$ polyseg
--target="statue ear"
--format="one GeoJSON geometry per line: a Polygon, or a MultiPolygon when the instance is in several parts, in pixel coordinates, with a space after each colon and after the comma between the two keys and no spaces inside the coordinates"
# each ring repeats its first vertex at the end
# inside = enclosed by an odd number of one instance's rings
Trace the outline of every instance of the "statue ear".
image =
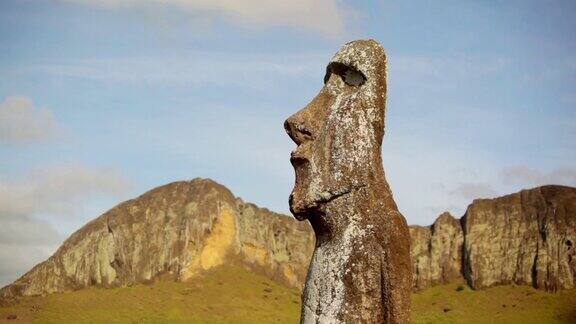
{"type": "Polygon", "coordinates": [[[331,74],[338,74],[347,85],[357,87],[363,85],[367,79],[363,73],[348,65],[342,63],[336,62],[332,62],[327,65],[326,72],[324,79],[324,83],[326,84],[330,78],[331,74]]]}

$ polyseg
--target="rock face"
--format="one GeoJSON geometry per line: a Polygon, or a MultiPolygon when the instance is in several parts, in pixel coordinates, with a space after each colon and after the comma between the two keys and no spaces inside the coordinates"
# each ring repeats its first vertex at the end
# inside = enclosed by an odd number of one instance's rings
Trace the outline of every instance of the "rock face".
{"type": "Polygon", "coordinates": [[[414,281],[413,279],[414,288],[420,289],[434,285],[451,282],[462,277],[462,251],[464,238],[462,228],[459,221],[447,212],[439,216],[433,225],[427,227],[421,226],[410,226],[411,246],[414,281]]]}
{"type": "Polygon", "coordinates": [[[537,288],[553,291],[576,287],[576,188],[550,185],[527,190],[497,198],[475,200],[468,208],[463,218],[458,221],[446,213],[442,214],[431,227],[410,226],[414,275],[414,289],[421,289],[433,285],[453,281],[460,278],[465,279],[472,288],[479,289],[496,285],[514,284],[531,285],[537,288]]]}
{"type": "Polygon", "coordinates": [[[177,280],[185,280],[221,264],[236,261],[288,285],[299,287],[304,280],[308,263],[314,244],[314,237],[308,225],[241,201],[226,188],[210,180],[196,179],[188,182],[177,182],[156,188],[135,199],[124,202],[89,223],[69,237],[52,257],[38,265],[12,284],[0,290],[0,298],[35,295],[72,290],[94,285],[109,287],[149,281],[166,274],[177,280]]]}
{"type": "Polygon", "coordinates": [[[372,40],[359,40],[347,44],[339,50],[328,65],[323,88],[309,104],[286,121],[285,130],[298,146],[290,158],[296,173],[296,182],[290,198],[290,209],[297,219],[310,221],[316,236],[316,246],[312,258],[302,300],[301,323],[410,323],[410,296],[412,284],[412,268],[410,260],[410,238],[405,219],[399,212],[384,174],[381,155],[386,101],[386,55],[381,45],[372,40]]]}
{"type": "MultiPolygon", "coordinates": [[[[109,287],[149,281],[167,274],[176,280],[186,280],[225,262],[237,262],[253,270],[292,287],[303,287],[314,246],[314,234],[310,225],[242,201],[221,185],[206,179],[197,179],[190,181],[176,182],[154,189],[135,199],[122,203],[86,225],[67,239],[55,254],[46,261],[38,265],[12,284],[0,290],[0,298],[61,292],[95,285],[109,287]]],[[[414,288],[418,289],[459,279],[467,279],[472,287],[478,289],[489,286],[514,283],[525,284],[548,290],[576,288],[576,188],[557,186],[544,186],[493,199],[474,200],[461,220],[457,220],[447,213],[442,214],[432,226],[410,226],[414,282],[414,288]]]]}
{"type": "Polygon", "coordinates": [[[471,287],[480,288],[509,283],[526,284],[552,291],[576,287],[576,188],[557,186],[544,186],[494,199],[475,200],[468,208],[463,219],[465,240],[464,249],[464,273],[471,287]]]}
{"type": "Polygon", "coordinates": [[[298,222],[291,217],[274,213],[250,203],[239,203],[238,225],[239,224],[238,238],[240,242],[241,259],[244,264],[249,264],[251,268],[267,275],[273,279],[292,287],[302,288],[306,275],[310,259],[314,246],[314,235],[308,224],[298,222]]]}

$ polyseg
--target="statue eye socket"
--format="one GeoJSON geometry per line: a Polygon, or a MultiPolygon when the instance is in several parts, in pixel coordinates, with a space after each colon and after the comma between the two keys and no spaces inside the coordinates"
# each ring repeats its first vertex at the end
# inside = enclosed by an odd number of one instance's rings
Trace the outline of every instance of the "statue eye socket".
{"type": "Polygon", "coordinates": [[[362,85],[366,81],[366,77],[359,71],[350,66],[340,63],[336,62],[332,62],[327,66],[327,70],[324,79],[324,83],[328,82],[329,79],[332,73],[339,75],[342,79],[347,85],[357,87],[362,85]]]}
{"type": "Polygon", "coordinates": [[[347,70],[343,76],[342,77],[345,83],[351,86],[358,86],[362,85],[365,81],[364,77],[360,72],[352,70],[347,70]]]}

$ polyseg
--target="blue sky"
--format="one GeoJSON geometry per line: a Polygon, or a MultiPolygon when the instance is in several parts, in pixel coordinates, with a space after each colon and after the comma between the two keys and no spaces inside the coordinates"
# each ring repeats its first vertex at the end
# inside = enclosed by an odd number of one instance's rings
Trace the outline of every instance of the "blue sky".
{"type": "Polygon", "coordinates": [[[385,170],[400,209],[411,224],[429,224],[445,209],[460,217],[473,198],[493,197],[544,184],[576,185],[576,3],[569,1],[446,1],[441,6],[432,1],[372,1],[358,2],[332,0],[277,2],[254,0],[240,2],[195,0],[72,0],[50,1],[3,0],[0,7],[0,285],[14,279],[26,269],[47,257],[71,232],[119,202],[168,182],[199,177],[213,178],[244,199],[279,212],[288,213],[287,198],[293,184],[293,171],[288,159],[294,145],[283,131],[283,120],[308,103],[321,88],[326,64],[343,43],[358,38],[376,38],[387,49],[389,60],[389,99],[383,153],[385,170]]]}

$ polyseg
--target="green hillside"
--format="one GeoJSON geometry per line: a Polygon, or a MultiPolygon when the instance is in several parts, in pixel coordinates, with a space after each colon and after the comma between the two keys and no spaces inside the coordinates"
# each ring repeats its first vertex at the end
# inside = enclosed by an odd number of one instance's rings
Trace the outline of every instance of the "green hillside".
{"type": "MultiPolygon", "coordinates": [[[[219,268],[203,277],[188,283],[176,283],[163,279],[153,284],[111,289],[92,288],[68,293],[23,299],[17,304],[0,307],[0,320],[11,323],[24,322],[55,323],[99,323],[106,322],[129,323],[157,323],[161,322],[184,323],[297,323],[299,316],[300,299],[298,290],[286,288],[262,276],[257,275],[239,267],[228,266],[219,268]],[[16,315],[18,319],[8,320],[9,315],[16,315]]],[[[413,319],[415,323],[444,323],[455,322],[478,323],[576,323],[576,290],[550,294],[527,287],[513,286],[497,287],[481,291],[473,291],[460,284],[452,284],[428,289],[413,295],[413,319]]]]}
{"type": "Polygon", "coordinates": [[[418,293],[413,294],[412,318],[414,323],[564,323],[576,323],[576,289],[552,294],[526,286],[504,286],[494,287],[483,290],[473,290],[463,283],[432,287],[418,293]]]}

